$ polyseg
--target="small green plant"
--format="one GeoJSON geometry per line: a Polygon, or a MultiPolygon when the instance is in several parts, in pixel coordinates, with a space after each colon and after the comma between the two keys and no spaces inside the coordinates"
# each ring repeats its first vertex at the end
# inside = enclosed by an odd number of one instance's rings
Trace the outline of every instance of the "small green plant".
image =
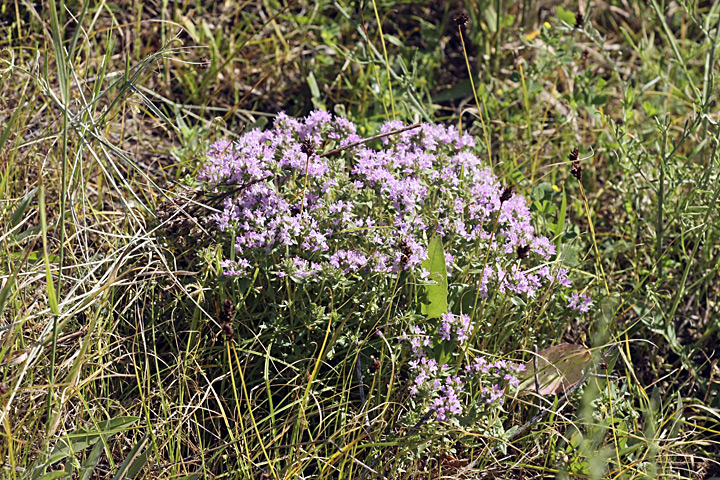
{"type": "MultiPolygon", "coordinates": [[[[275,355],[306,370],[310,379],[308,387],[332,389],[332,375],[322,374],[325,363],[349,372],[357,354],[388,356],[385,342],[395,343],[403,333],[412,347],[410,357],[398,366],[409,371],[416,412],[403,421],[413,423],[431,411],[435,421],[474,425],[505,400],[505,385],[516,387],[518,366],[506,360],[486,361],[483,348],[491,348],[491,355],[504,355],[496,343],[486,343],[491,331],[482,325],[498,325],[522,311],[575,309],[585,314],[593,302],[565,291],[571,285],[565,268],[552,260],[556,247],[546,238],[536,234],[525,199],[503,186],[474,153],[475,141],[451,128],[428,124],[405,126],[396,121],[383,125],[378,136],[362,139],[351,121],[316,110],[303,120],[280,115],[270,131],[250,131],[235,141],[212,144],[200,178],[209,184],[209,201],[223,209],[212,217],[220,237],[230,245],[228,257],[220,263],[224,275],[236,279],[226,283],[232,310],[256,321],[247,325],[275,346],[275,355]],[[382,335],[383,342],[373,338],[376,331],[382,335]],[[236,298],[230,291],[245,292],[236,298]]],[[[297,424],[294,432],[317,427],[297,424]]],[[[495,412],[492,425],[501,421],[495,412]]]]}

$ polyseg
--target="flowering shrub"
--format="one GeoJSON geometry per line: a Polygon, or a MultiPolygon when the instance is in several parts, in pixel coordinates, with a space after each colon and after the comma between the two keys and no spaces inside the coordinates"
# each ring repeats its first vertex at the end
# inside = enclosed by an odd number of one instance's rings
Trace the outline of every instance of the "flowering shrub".
{"type": "MultiPolygon", "coordinates": [[[[536,234],[526,200],[503,185],[475,153],[475,139],[450,127],[426,124],[364,143],[352,122],[317,110],[302,120],[279,114],[271,130],[248,132],[235,142],[221,141],[211,146],[201,178],[220,189],[235,189],[237,195],[228,195],[214,219],[220,231],[231,237],[234,248],[222,265],[226,276],[246,277],[259,269],[266,273],[272,289],[282,289],[287,280],[320,293],[326,283],[337,286],[336,298],[361,287],[378,292],[378,302],[393,298],[394,288],[407,288],[404,305],[411,311],[417,308],[423,286],[437,281],[423,265],[428,256],[428,243],[434,236],[442,239],[448,278],[472,292],[476,302],[465,306],[460,300],[450,303],[455,313],[448,312],[424,325],[409,325],[410,366],[413,376],[411,393],[427,400],[440,421],[462,413],[460,397],[466,382],[461,375],[473,378],[484,403],[502,403],[503,383],[517,384],[514,375],[520,367],[505,361],[488,362],[483,356],[468,355],[480,311],[478,299],[485,301],[512,295],[527,302],[545,292],[553,298],[555,286],[570,287],[566,269],[549,264],[556,248],[547,238],[536,234]]],[[[403,128],[403,124],[393,120],[380,127],[383,135],[403,128]]],[[[591,302],[573,298],[569,307],[587,309],[591,302]]]]}

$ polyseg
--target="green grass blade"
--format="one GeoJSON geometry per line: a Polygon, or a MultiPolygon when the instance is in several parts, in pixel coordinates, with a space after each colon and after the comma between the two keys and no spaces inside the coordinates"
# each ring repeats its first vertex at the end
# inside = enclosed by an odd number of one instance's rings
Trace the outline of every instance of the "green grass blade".
{"type": "Polygon", "coordinates": [[[554,234],[557,239],[556,244],[558,248],[561,243],[560,236],[563,232],[566,220],[567,208],[567,197],[565,188],[563,185],[562,194],[562,198],[560,210],[558,215],[558,219],[554,229],[554,234]]]}
{"type": "Polygon", "coordinates": [[[45,191],[43,185],[39,189],[39,206],[41,233],[42,233],[43,248],[46,278],[46,287],[49,305],[53,314],[59,315],[59,307],[50,267],[50,255],[48,249],[47,232],[48,230],[46,214],[45,191]]]}
{"type": "MultiPolygon", "coordinates": [[[[58,16],[58,7],[55,0],[49,0],[48,6],[50,15],[51,31],[53,48],[55,52],[56,60],[56,70],[60,87],[61,98],[66,107],[68,101],[69,85],[67,71],[66,57],[63,45],[62,33],[58,16]]],[[[60,9],[64,9],[64,2],[60,1],[60,9]]]]}
{"type": "Polygon", "coordinates": [[[35,187],[27,193],[25,195],[18,205],[18,206],[11,216],[10,221],[10,229],[15,228],[23,217],[28,206],[34,197],[39,188],[35,187]]]}
{"type": "Polygon", "coordinates": [[[104,444],[101,442],[97,442],[94,446],[90,453],[83,463],[81,469],[79,473],[79,480],[90,480],[95,468],[104,449],[104,444]]]}
{"type": "Polygon", "coordinates": [[[90,4],[90,0],[86,0],[83,4],[82,8],[80,12],[76,17],[76,23],[77,25],[69,46],[68,51],[69,58],[73,57],[76,46],[81,33],[83,30],[82,25],[90,4]]]}
{"type": "Polygon", "coordinates": [[[5,128],[0,136],[0,152],[2,150],[9,137],[13,127],[19,115],[22,110],[20,107],[24,101],[24,95],[18,100],[18,107],[16,107],[5,128]]]}
{"type": "Polygon", "coordinates": [[[147,450],[142,453],[139,452],[144,449],[149,440],[149,434],[146,434],[141,441],[134,446],[128,454],[113,479],[114,480],[122,480],[134,478],[135,476],[147,461],[149,451],[147,450]]]}

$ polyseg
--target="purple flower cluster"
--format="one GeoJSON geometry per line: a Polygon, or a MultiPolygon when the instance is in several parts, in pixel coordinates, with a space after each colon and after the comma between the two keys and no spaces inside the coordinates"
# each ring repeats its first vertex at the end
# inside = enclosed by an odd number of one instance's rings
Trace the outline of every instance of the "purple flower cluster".
{"type": "Polygon", "coordinates": [[[410,330],[411,334],[402,338],[410,344],[412,359],[408,363],[412,378],[410,394],[428,400],[431,408],[436,414],[436,421],[445,421],[453,417],[460,417],[464,412],[462,398],[470,396],[470,389],[474,386],[479,395],[480,402],[489,405],[493,404],[502,405],[504,401],[505,384],[516,387],[520,384],[516,374],[524,370],[526,366],[501,359],[491,363],[484,356],[476,356],[473,361],[463,367],[464,377],[453,374],[454,368],[433,358],[437,350],[447,351],[447,347],[457,347],[462,347],[467,343],[470,326],[470,318],[465,314],[457,315],[448,313],[442,315],[439,323],[433,331],[427,331],[423,327],[413,326],[410,330]]]}
{"type": "Polygon", "coordinates": [[[572,294],[567,307],[568,308],[576,310],[583,314],[588,312],[590,308],[594,303],[590,297],[586,295],[582,295],[577,292],[572,293],[572,294]]]}
{"type": "MultiPolygon", "coordinates": [[[[218,191],[238,191],[226,197],[214,218],[218,229],[233,240],[233,255],[221,263],[226,276],[247,276],[258,267],[270,274],[269,282],[291,280],[295,282],[352,285],[372,279],[389,279],[404,271],[414,276],[416,284],[431,280],[430,272],[422,266],[431,237],[442,238],[448,275],[456,283],[477,286],[477,297],[513,295],[529,300],[556,286],[571,287],[567,270],[550,261],[556,248],[545,236],[536,235],[527,201],[504,186],[475,153],[475,140],[455,128],[428,124],[383,137],[379,142],[362,143],[354,123],[318,110],[301,120],[279,114],[272,128],[266,131],[252,130],[233,142],[221,141],[211,146],[200,177],[218,191]]],[[[427,400],[440,421],[463,415],[463,402],[472,397],[487,405],[502,404],[506,385],[517,386],[516,374],[523,367],[504,360],[490,362],[480,355],[467,365],[458,348],[467,353],[472,330],[470,316],[449,314],[430,320],[428,329],[412,325],[407,339],[411,349],[412,394],[427,400]]],[[[574,293],[567,307],[585,313],[592,304],[591,298],[574,293]]],[[[380,133],[389,134],[405,126],[392,120],[380,126],[380,133]]]]}
{"type": "Polygon", "coordinates": [[[463,314],[457,316],[450,313],[440,315],[442,322],[438,332],[441,340],[445,341],[454,340],[462,344],[467,341],[470,328],[470,316],[463,314]]]}
{"type": "MultiPolygon", "coordinates": [[[[491,253],[480,280],[480,296],[487,297],[492,289],[531,298],[549,281],[569,286],[566,269],[544,266],[528,268],[535,261],[548,261],[556,249],[546,237],[536,235],[525,199],[520,194],[501,202],[502,184],[473,152],[475,140],[451,127],[429,124],[382,138],[380,149],[362,144],[332,155],[322,156],[323,151],[345,147],[361,140],[354,123],[318,110],[301,120],[279,114],[272,129],[266,131],[252,130],[233,142],[221,141],[210,146],[206,166],[199,176],[219,189],[236,188],[239,194],[227,197],[214,219],[218,228],[234,237],[235,260],[223,263],[225,275],[243,276],[256,265],[275,265],[276,276],[315,281],[328,275],[394,274],[404,270],[427,276],[420,267],[427,254],[427,240],[438,233],[446,243],[448,270],[453,275],[453,259],[461,256],[467,266],[491,253]],[[521,264],[514,260],[517,248],[526,248],[535,258],[521,264]]],[[[393,120],[382,125],[381,132],[388,133],[404,125],[393,120]]]]}

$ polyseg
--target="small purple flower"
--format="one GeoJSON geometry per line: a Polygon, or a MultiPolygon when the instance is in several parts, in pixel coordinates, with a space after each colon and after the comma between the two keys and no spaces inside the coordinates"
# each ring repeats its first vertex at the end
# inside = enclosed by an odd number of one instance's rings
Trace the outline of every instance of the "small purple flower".
{"type": "Polygon", "coordinates": [[[245,259],[240,259],[236,261],[226,260],[221,261],[221,267],[223,267],[223,274],[227,276],[241,276],[246,274],[251,265],[249,261],[245,259]]]}
{"type": "Polygon", "coordinates": [[[588,312],[590,308],[594,303],[590,296],[585,295],[581,295],[577,292],[574,292],[571,296],[570,300],[567,307],[578,311],[583,314],[588,312]]]}
{"type": "Polygon", "coordinates": [[[508,384],[514,387],[520,386],[519,385],[519,381],[517,377],[513,375],[509,374],[506,374],[503,378],[505,379],[504,380],[508,381],[508,384]]]}

